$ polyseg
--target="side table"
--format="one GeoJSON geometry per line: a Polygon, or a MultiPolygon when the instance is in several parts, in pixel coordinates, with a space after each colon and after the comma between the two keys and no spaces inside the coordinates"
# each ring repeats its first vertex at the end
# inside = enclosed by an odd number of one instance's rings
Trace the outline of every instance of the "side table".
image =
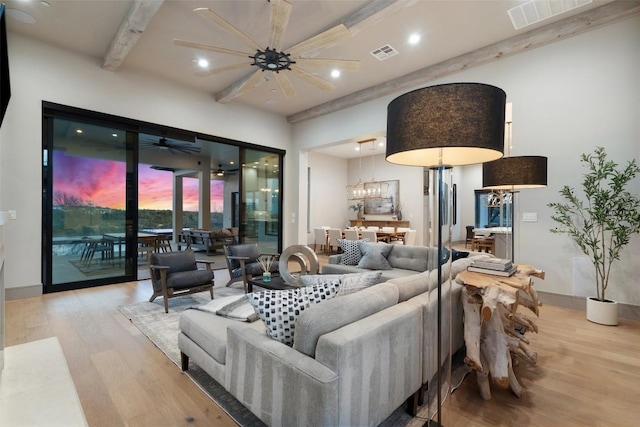
{"type": "Polygon", "coordinates": [[[527,265],[518,265],[518,270],[513,276],[509,277],[466,271],[459,273],[456,277],[456,281],[464,286],[461,296],[464,313],[464,336],[467,353],[464,362],[476,372],[481,397],[488,401],[491,397],[489,375],[493,384],[502,389],[510,388],[515,395],[521,397],[522,387],[518,382],[513,370],[513,365],[521,359],[535,366],[538,354],[529,347],[529,340],[524,336],[527,331],[539,332],[534,320],[517,311],[519,307],[524,307],[539,316],[539,303],[537,293],[533,287],[532,276],[544,279],[544,272],[527,265]]]}

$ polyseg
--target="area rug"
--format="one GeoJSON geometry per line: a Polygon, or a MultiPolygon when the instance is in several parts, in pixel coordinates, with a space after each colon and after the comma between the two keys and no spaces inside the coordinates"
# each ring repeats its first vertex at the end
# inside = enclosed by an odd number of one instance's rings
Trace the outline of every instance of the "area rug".
{"type": "MultiPolygon", "coordinates": [[[[179,318],[181,313],[190,307],[203,305],[211,301],[208,291],[179,298],[173,298],[168,301],[169,313],[165,313],[162,298],[158,298],[152,303],[146,301],[125,305],[118,307],[119,311],[129,319],[173,362],[180,367],[180,354],[177,344],[177,337],[179,329],[179,318]]],[[[235,421],[242,427],[264,426],[265,424],[246,408],[234,397],[197,365],[192,363],[186,373],[203,391],[235,421]]],[[[380,427],[393,427],[398,426],[415,427],[422,426],[426,420],[425,416],[428,410],[424,405],[416,417],[412,417],[405,412],[404,404],[381,423],[380,427]]],[[[452,385],[459,385],[468,371],[465,367],[456,361],[452,376],[452,385]]],[[[215,287],[214,294],[216,298],[242,294],[243,290],[239,288],[215,287]]]]}

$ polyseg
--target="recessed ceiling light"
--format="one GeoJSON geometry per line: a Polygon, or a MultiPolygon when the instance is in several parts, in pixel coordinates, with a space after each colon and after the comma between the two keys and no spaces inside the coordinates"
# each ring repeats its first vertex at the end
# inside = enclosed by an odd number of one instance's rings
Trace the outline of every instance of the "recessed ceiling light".
{"type": "Polygon", "coordinates": [[[117,137],[118,136],[117,133],[113,133],[112,135],[113,137],[117,137]]]}
{"type": "Polygon", "coordinates": [[[337,69],[335,69],[331,71],[331,77],[336,78],[340,77],[341,74],[339,70],[337,69]]]}
{"type": "Polygon", "coordinates": [[[205,59],[199,59],[198,62],[197,61],[199,67],[203,68],[207,68],[209,65],[209,61],[205,59]]]}
{"type": "Polygon", "coordinates": [[[80,134],[84,132],[83,131],[82,129],[76,129],[76,133],[80,134]]]}
{"type": "Polygon", "coordinates": [[[230,161],[229,163],[230,165],[234,165],[235,164],[234,161],[230,161]]]}
{"type": "Polygon", "coordinates": [[[355,146],[355,151],[360,151],[360,148],[359,144],[356,148],[355,146]]]}
{"type": "Polygon", "coordinates": [[[419,34],[415,33],[411,35],[408,40],[409,44],[414,45],[418,44],[421,38],[419,34]]]}

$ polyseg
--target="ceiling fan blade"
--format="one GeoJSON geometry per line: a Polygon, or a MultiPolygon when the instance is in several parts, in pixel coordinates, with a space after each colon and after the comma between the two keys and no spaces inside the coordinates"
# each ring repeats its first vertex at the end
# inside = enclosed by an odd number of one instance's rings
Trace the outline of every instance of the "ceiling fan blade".
{"type": "Polygon", "coordinates": [[[328,59],[330,58],[296,58],[295,61],[298,66],[305,67],[324,67],[329,68],[334,67],[346,72],[354,72],[359,71],[360,67],[360,61],[358,60],[328,59]]]}
{"type": "Polygon", "coordinates": [[[340,24],[308,39],[286,50],[286,52],[290,54],[294,58],[326,47],[344,40],[350,38],[351,36],[350,32],[344,24],[340,24]]]}
{"type": "Polygon", "coordinates": [[[283,93],[286,99],[291,99],[295,97],[296,93],[295,89],[286,75],[282,73],[274,73],[275,78],[283,93]]]}
{"type": "Polygon", "coordinates": [[[281,51],[283,42],[283,37],[288,25],[292,8],[291,4],[283,0],[270,0],[271,5],[270,22],[270,32],[269,47],[277,51],[281,51]]]}
{"type": "Polygon", "coordinates": [[[257,70],[242,82],[237,90],[239,95],[243,94],[249,90],[255,87],[263,77],[263,73],[261,69],[257,69],[257,70]]]}
{"type": "Polygon", "coordinates": [[[210,9],[206,8],[198,8],[193,11],[209,20],[231,34],[238,38],[253,50],[261,50],[261,46],[260,46],[254,41],[245,34],[223,18],[219,15],[214,12],[210,9]]]}
{"type": "Polygon", "coordinates": [[[173,43],[178,46],[186,47],[205,50],[211,51],[219,53],[227,54],[244,57],[249,57],[251,53],[233,50],[210,45],[196,42],[189,41],[178,39],[174,39],[173,43]]]}
{"type": "Polygon", "coordinates": [[[333,84],[328,81],[321,78],[309,72],[294,65],[292,65],[290,70],[300,77],[315,85],[321,89],[327,91],[331,91],[337,88],[333,84]]]}
{"type": "Polygon", "coordinates": [[[200,77],[206,77],[227,71],[244,68],[250,67],[252,63],[246,62],[248,63],[241,63],[212,69],[208,70],[197,70],[194,74],[200,77]]]}

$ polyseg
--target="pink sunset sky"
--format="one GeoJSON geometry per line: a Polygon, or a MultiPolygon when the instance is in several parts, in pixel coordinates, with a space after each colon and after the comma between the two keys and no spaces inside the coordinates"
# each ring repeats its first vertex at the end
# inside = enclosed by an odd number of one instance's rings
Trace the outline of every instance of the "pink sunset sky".
{"type": "MultiPolygon", "coordinates": [[[[54,168],[53,181],[54,192],[61,192],[76,196],[86,202],[91,202],[96,206],[117,209],[124,209],[125,199],[125,166],[124,162],[69,156],[55,149],[53,159],[54,168]]],[[[172,172],[151,169],[149,165],[140,164],[138,172],[139,186],[139,209],[172,210],[172,172]]],[[[184,178],[183,183],[183,207],[185,211],[198,211],[199,206],[198,195],[198,180],[194,178],[184,178]]],[[[211,203],[212,211],[222,211],[224,185],[223,181],[211,180],[211,203]]]]}

